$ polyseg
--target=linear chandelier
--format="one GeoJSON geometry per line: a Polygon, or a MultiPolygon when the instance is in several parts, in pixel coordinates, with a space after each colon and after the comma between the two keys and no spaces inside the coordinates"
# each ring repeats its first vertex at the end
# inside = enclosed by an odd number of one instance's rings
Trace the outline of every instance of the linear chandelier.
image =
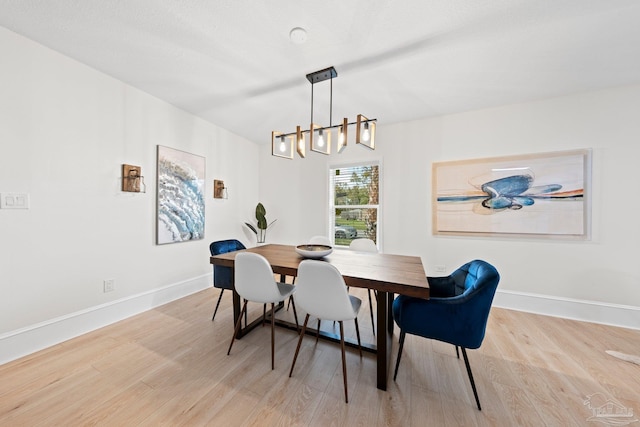
{"type": "Polygon", "coordinates": [[[375,150],[375,131],[377,119],[370,119],[359,113],[355,122],[349,122],[347,118],[343,118],[341,124],[333,125],[332,120],[332,104],[333,78],[338,77],[334,66],[305,75],[311,84],[311,117],[309,129],[303,129],[298,125],[295,132],[285,133],[277,131],[272,131],[272,156],[294,159],[294,149],[302,159],[306,156],[306,138],[308,137],[310,150],[327,155],[331,153],[332,133],[337,132],[337,141],[336,152],[341,153],[347,145],[348,126],[355,126],[355,142],[372,150],[375,150]],[[313,117],[314,105],[313,100],[314,84],[330,79],[330,97],[329,126],[321,126],[315,123],[313,117]]]}

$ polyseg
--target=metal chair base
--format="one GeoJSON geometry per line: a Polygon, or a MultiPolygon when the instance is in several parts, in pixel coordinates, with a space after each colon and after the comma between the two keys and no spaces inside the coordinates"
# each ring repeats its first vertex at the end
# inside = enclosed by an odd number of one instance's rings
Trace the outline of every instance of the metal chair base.
{"type": "MultiPolygon", "coordinates": [[[[477,391],[466,351],[467,348],[456,346],[456,351],[457,357],[459,358],[458,347],[462,350],[463,357],[470,382],[474,395],[478,410],[482,411],[477,391]]],[[[401,330],[399,340],[399,347],[398,352],[393,379],[396,381],[399,366],[403,350],[406,333],[401,330]]]]}

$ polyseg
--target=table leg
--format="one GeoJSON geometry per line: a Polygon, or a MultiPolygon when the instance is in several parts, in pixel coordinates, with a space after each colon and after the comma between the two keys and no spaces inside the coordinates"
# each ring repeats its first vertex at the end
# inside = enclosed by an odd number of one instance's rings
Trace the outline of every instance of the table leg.
{"type": "Polygon", "coordinates": [[[393,305],[394,297],[395,297],[394,293],[389,293],[387,294],[388,304],[387,312],[388,318],[388,330],[391,340],[393,337],[394,328],[393,313],[393,305]]]}
{"type": "Polygon", "coordinates": [[[391,354],[393,331],[393,322],[391,309],[393,294],[386,292],[378,291],[377,294],[377,381],[377,388],[386,391],[388,377],[390,370],[391,354]]]}

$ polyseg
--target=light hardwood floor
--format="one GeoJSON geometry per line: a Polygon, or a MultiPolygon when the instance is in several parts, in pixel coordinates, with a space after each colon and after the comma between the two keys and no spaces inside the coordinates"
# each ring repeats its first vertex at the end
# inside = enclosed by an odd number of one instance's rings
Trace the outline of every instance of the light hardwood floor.
{"type": "MultiPolygon", "coordinates": [[[[236,343],[230,356],[226,354],[232,331],[231,295],[226,294],[214,323],[210,319],[218,292],[209,289],[10,363],[0,366],[0,426],[100,425],[111,426],[207,425],[236,426],[310,425],[315,426],[566,426],[607,425],[587,420],[594,414],[585,401],[593,394],[592,407],[611,399],[640,415],[640,366],[607,356],[606,350],[640,354],[640,331],[617,328],[493,308],[482,348],[468,352],[483,410],[477,411],[462,359],[457,359],[453,346],[408,336],[397,382],[390,381],[388,392],[375,388],[375,360],[371,354],[360,358],[357,351],[347,351],[350,404],[344,404],[340,353],[339,346],[306,337],[292,378],[287,377],[297,338],[295,333],[276,328],[276,370],[270,370],[270,328],[258,328],[236,343]]],[[[364,339],[372,339],[368,308],[364,303],[359,319],[364,339]]],[[[250,316],[261,315],[261,308],[255,304],[250,316]]]]}

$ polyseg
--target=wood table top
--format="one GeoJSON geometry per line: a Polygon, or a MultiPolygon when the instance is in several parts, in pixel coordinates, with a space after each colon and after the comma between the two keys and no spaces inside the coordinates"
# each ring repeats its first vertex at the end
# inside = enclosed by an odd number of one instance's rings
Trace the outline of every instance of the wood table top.
{"type": "MultiPolygon", "coordinates": [[[[360,252],[339,249],[335,249],[332,253],[322,259],[336,267],[344,277],[345,283],[349,286],[365,288],[423,298],[429,298],[429,287],[420,257],[400,255],[360,252]]],[[[211,264],[233,267],[236,254],[243,251],[257,253],[264,256],[270,263],[275,273],[296,276],[299,264],[304,260],[295,250],[295,246],[291,245],[268,244],[240,251],[217,255],[210,258],[211,264]]]]}

